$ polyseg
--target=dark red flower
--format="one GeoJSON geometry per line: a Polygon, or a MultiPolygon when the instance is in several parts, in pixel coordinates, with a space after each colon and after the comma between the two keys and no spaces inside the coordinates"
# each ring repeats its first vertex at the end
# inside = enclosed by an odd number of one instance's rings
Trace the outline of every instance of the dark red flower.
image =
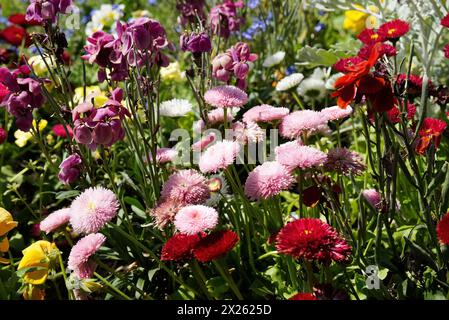
{"type": "Polygon", "coordinates": [[[358,36],[358,38],[362,43],[367,44],[373,44],[379,42],[383,42],[385,39],[378,33],[372,29],[364,29],[358,36]]]}
{"type": "Polygon", "coordinates": [[[6,96],[8,96],[10,92],[6,86],[1,83],[0,84],[0,104],[6,96]]]}
{"type": "Polygon", "coordinates": [[[347,244],[346,240],[339,235],[337,231],[330,226],[319,219],[307,218],[302,218],[289,223],[281,229],[277,237],[276,245],[277,251],[283,254],[290,255],[297,259],[302,258],[309,260],[316,260],[320,262],[329,262],[332,260],[339,262],[345,261],[350,255],[352,248],[347,244]]]}
{"type": "Polygon", "coordinates": [[[335,68],[333,69],[339,72],[345,73],[349,72],[348,67],[352,67],[363,61],[363,59],[357,56],[356,57],[344,58],[343,58],[339,60],[331,67],[335,68]]]}
{"type": "Polygon", "coordinates": [[[449,59],[449,44],[446,44],[444,47],[444,54],[445,58],[449,59]]]}
{"type": "Polygon", "coordinates": [[[308,207],[314,207],[319,203],[321,199],[323,194],[323,190],[319,187],[316,185],[314,185],[310,187],[303,190],[302,195],[302,203],[308,207]]]}
{"type": "MultiPolygon", "coordinates": [[[[398,107],[399,106],[396,106],[387,112],[387,116],[392,123],[395,124],[399,123],[401,120],[400,115],[400,111],[398,107]]],[[[408,120],[412,120],[414,117],[416,113],[416,106],[413,104],[412,103],[408,103],[407,110],[407,118],[408,120]]]]}
{"type": "Polygon", "coordinates": [[[26,30],[22,27],[13,25],[13,26],[6,27],[6,28],[1,31],[0,32],[0,39],[2,39],[6,42],[14,46],[18,47],[22,45],[22,43],[25,43],[25,47],[28,47],[31,43],[31,39],[29,35],[26,30]]]}
{"type": "Polygon", "coordinates": [[[406,22],[402,20],[398,19],[382,24],[379,28],[378,31],[379,35],[380,35],[386,39],[390,40],[395,41],[399,38],[407,33],[410,29],[410,25],[406,22]]]}
{"type": "Polygon", "coordinates": [[[313,293],[318,300],[349,300],[349,296],[348,295],[344,290],[337,288],[333,287],[331,284],[327,284],[323,283],[324,284],[318,284],[314,285],[313,289],[313,293]]]}
{"type": "Polygon", "coordinates": [[[288,300],[318,300],[313,293],[297,293],[288,300]]]}
{"type": "MultiPolygon", "coordinates": [[[[58,124],[53,126],[52,130],[55,135],[59,137],[66,138],[67,138],[67,134],[64,128],[64,125],[60,124],[58,124]]],[[[70,137],[73,137],[73,131],[71,127],[67,126],[66,127],[70,137]]]]}
{"type": "Polygon", "coordinates": [[[167,241],[163,247],[161,253],[161,260],[166,261],[175,261],[193,259],[193,251],[194,249],[201,239],[201,235],[193,235],[177,234],[167,240],[167,241]]]}
{"type": "MultiPolygon", "coordinates": [[[[384,112],[388,111],[394,107],[398,102],[394,95],[392,87],[390,83],[386,81],[383,86],[379,90],[375,92],[371,92],[366,95],[371,105],[372,110],[376,112],[384,112]]],[[[366,86],[369,87],[369,85],[366,86]]]]}
{"type": "MultiPolygon", "coordinates": [[[[389,57],[394,56],[398,53],[395,47],[389,44],[383,43],[382,42],[379,46],[379,55],[381,56],[385,55],[389,57]]],[[[370,43],[372,44],[367,44],[360,49],[358,53],[358,57],[365,60],[369,59],[369,56],[375,43],[370,43]]]]}
{"type": "Polygon", "coordinates": [[[438,223],[437,226],[437,234],[440,241],[440,242],[444,244],[449,245],[449,212],[447,213],[446,213],[438,223]]]}
{"type": "Polygon", "coordinates": [[[4,143],[6,141],[7,137],[7,133],[5,129],[1,127],[0,128],[0,145],[4,143]]]}
{"type": "Polygon", "coordinates": [[[30,26],[34,26],[41,25],[41,23],[40,23],[35,20],[31,20],[29,21],[25,19],[25,14],[14,14],[9,16],[8,21],[14,24],[19,25],[25,27],[30,26]]]}
{"type": "MultiPolygon", "coordinates": [[[[411,98],[415,98],[420,96],[422,92],[423,80],[423,78],[419,76],[414,74],[410,74],[410,76],[407,87],[407,93],[410,99],[411,98]]],[[[399,74],[396,78],[396,85],[397,85],[400,92],[402,92],[405,90],[405,86],[407,79],[407,74],[399,74]]],[[[433,84],[432,83],[429,79],[428,84],[429,91],[433,90],[434,88],[433,84]]]]}
{"type": "Polygon", "coordinates": [[[238,235],[234,232],[230,230],[223,230],[214,232],[201,239],[201,240],[198,244],[194,250],[194,255],[197,260],[201,262],[208,262],[216,259],[226,254],[230,251],[235,247],[239,240],[238,235]]]}
{"type": "Polygon", "coordinates": [[[447,28],[449,28],[449,14],[444,17],[443,18],[441,21],[441,25],[447,28]]]}
{"type": "Polygon", "coordinates": [[[447,126],[446,122],[439,119],[431,118],[425,118],[419,131],[419,137],[418,143],[416,147],[416,152],[421,155],[423,155],[430,145],[432,141],[436,149],[437,149],[441,141],[442,134],[447,126]]]}

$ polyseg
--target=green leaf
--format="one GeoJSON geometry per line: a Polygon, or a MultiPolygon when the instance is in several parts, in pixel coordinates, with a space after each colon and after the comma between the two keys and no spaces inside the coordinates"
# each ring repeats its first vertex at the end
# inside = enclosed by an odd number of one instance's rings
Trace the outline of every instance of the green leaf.
{"type": "Polygon", "coordinates": [[[305,46],[299,50],[298,55],[298,61],[297,65],[301,65],[310,68],[314,68],[318,66],[322,66],[329,67],[336,63],[340,58],[344,58],[350,56],[343,51],[332,50],[327,50],[319,48],[314,48],[309,46],[305,46]]]}
{"type": "Polygon", "coordinates": [[[148,280],[151,282],[154,276],[158,270],[161,270],[158,268],[154,268],[156,269],[152,269],[148,271],[148,280]]]}
{"type": "Polygon", "coordinates": [[[80,194],[81,193],[77,190],[68,190],[70,191],[65,191],[59,192],[57,193],[55,198],[58,200],[60,200],[74,198],[80,194]]]}
{"type": "Polygon", "coordinates": [[[413,252],[422,258],[428,263],[429,267],[430,267],[436,271],[438,270],[438,266],[436,264],[434,260],[428,252],[423,248],[411,240],[406,237],[404,238],[406,242],[410,247],[413,252]]]}

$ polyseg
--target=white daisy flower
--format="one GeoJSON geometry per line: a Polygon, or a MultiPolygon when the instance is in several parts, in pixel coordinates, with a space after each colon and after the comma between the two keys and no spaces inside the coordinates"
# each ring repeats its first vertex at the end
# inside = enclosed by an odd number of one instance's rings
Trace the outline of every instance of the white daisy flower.
{"type": "Polygon", "coordinates": [[[277,52],[273,55],[266,58],[263,63],[263,67],[270,68],[268,67],[272,67],[280,63],[285,57],[286,53],[282,51],[278,51],[280,52],[277,52]]]}
{"type": "Polygon", "coordinates": [[[192,111],[193,106],[192,105],[188,100],[182,99],[174,99],[166,101],[165,101],[160,104],[160,113],[162,116],[173,117],[178,117],[183,116],[189,112],[192,111]]]}
{"type": "Polygon", "coordinates": [[[301,73],[294,73],[282,79],[277,83],[276,88],[277,91],[286,91],[299,85],[302,80],[304,79],[304,75],[301,73]]]}
{"type": "Polygon", "coordinates": [[[324,98],[327,92],[325,85],[325,81],[320,79],[312,78],[308,78],[304,80],[303,80],[298,87],[297,90],[298,95],[300,96],[306,101],[320,100],[324,98]]]}

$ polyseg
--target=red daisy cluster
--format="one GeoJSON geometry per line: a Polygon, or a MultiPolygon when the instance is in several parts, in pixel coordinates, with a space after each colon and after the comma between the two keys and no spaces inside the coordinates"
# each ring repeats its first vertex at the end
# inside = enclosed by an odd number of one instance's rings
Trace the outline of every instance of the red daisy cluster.
{"type": "Polygon", "coordinates": [[[449,212],[447,213],[446,213],[438,223],[437,226],[437,235],[441,243],[448,245],[449,245],[449,212]]]}
{"type": "Polygon", "coordinates": [[[226,254],[234,248],[240,239],[237,234],[230,230],[222,230],[211,233],[207,235],[204,233],[193,235],[177,234],[170,238],[165,244],[162,249],[161,260],[177,261],[182,260],[189,260],[194,258],[201,262],[209,262],[217,259],[226,254]]]}
{"type": "Polygon", "coordinates": [[[419,130],[419,137],[418,142],[416,148],[416,152],[422,156],[433,142],[436,150],[441,142],[441,137],[447,126],[446,122],[439,119],[431,118],[425,118],[419,130]]]}
{"type": "Polygon", "coordinates": [[[340,236],[337,231],[327,224],[319,219],[307,218],[302,218],[289,223],[281,229],[276,240],[276,248],[280,253],[292,256],[296,259],[303,258],[309,260],[315,260],[321,262],[330,263],[331,261],[342,262],[348,259],[352,249],[347,243],[345,239],[340,236]]]}

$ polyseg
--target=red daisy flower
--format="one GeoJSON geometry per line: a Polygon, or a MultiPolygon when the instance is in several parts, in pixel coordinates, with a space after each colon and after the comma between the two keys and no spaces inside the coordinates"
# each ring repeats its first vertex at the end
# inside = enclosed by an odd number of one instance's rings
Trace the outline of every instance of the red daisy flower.
{"type": "Polygon", "coordinates": [[[193,251],[194,249],[201,239],[201,236],[204,236],[206,234],[200,235],[194,235],[176,234],[168,240],[163,247],[161,253],[161,260],[166,261],[175,261],[193,259],[193,251]]]}
{"type": "Polygon", "coordinates": [[[444,47],[444,54],[445,58],[448,58],[449,60],[449,44],[446,44],[444,47]]]}
{"type": "Polygon", "coordinates": [[[210,234],[203,238],[194,249],[194,255],[197,260],[201,262],[208,262],[216,259],[224,255],[234,248],[238,242],[239,238],[237,234],[230,230],[222,230],[210,234]]]}
{"type": "Polygon", "coordinates": [[[437,234],[439,239],[441,243],[449,245],[449,212],[447,213],[446,213],[438,223],[437,226],[437,234]]]}
{"type": "Polygon", "coordinates": [[[0,145],[4,143],[7,139],[7,134],[6,130],[1,127],[0,128],[0,145]]]}
{"type": "Polygon", "coordinates": [[[6,96],[8,96],[10,92],[6,86],[1,83],[0,84],[0,104],[6,96]]]}
{"type": "MultiPolygon", "coordinates": [[[[379,55],[381,56],[385,55],[389,57],[394,56],[398,53],[395,47],[391,45],[385,43],[381,43],[379,47],[379,55]]],[[[365,60],[369,59],[369,56],[371,52],[373,47],[376,43],[369,43],[371,44],[367,44],[360,49],[358,53],[358,57],[365,60]]]]}
{"type": "Polygon", "coordinates": [[[391,21],[383,24],[379,27],[378,32],[380,35],[386,39],[390,40],[395,41],[399,38],[407,33],[410,29],[410,25],[406,22],[402,20],[398,19],[391,21]]]}
{"type": "Polygon", "coordinates": [[[441,21],[441,25],[447,28],[449,28],[449,14],[444,17],[443,18],[441,21]]]}
{"type": "Polygon", "coordinates": [[[28,47],[31,43],[31,39],[29,35],[23,27],[13,25],[6,28],[1,31],[0,32],[0,39],[2,39],[8,43],[14,46],[18,47],[22,45],[23,41],[25,41],[25,46],[28,47]]]}
{"type": "Polygon", "coordinates": [[[441,141],[442,134],[447,126],[446,122],[439,119],[431,118],[425,118],[419,131],[419,137],[418,143],[416,147],[416,152],[421,155],[423,155],[430,145],[432,141],[437,149],[441,141]]]}
{"type": "Polygon", "coordinates": [[[383,42],[385,39],[378,33],[372,29],[364,29],[358,36],[358,38],[362,43],[367,44],[373,44],[379,42],[383,42]]]}
{"type": "MultiPolygon", "coordinates": [[[[395,124],[399,123],[401,120],[400,115],[400,111],[398,107],[396,106],[387,112],[387,116],[392,123],[395,124]]],[[[408,103],[407,110],[407,118],[408,120],[412,120],[414,117],[416,113],[416,107],[414,104],[410,103],[408,103]]]]}
{"type": "Polygon", "coordinates": [[[356,65],[363,61],[363,59],[357,56],[356,57],[344,58],[343,58],[339,60],[332,66],[336,71],[344,73],[349,72],[348,68],[356,65]]]}
{"type": "Polygon", "coordinates": [[[313,293],[297,293],[288,300],[318,300],[313,293]]]}
{"type": "MultiPolygon", "coordinates": [[[[64,128],[64,125],[60,124],[57,124],[53,126],[52,130],[55,135],[59,137],[66,138],[67,138],[67,134],[64,128]]],[[[72,136],[73,138],[73,131],[71,127],[70,126],[66,126],[68,132],[71,138],[72,136]]]]}
{"type": "Polygon", "coordinates": [[[339,235],[337,231],[330,226],[319,219],[307,218],[302,218],[289,223],[281,229],[277,237],[276,245],[277,251],[283,254],[290,255],[297,259],[302,258],[309,260],[316,260],[322,262],[329,262],[333,260],[337,262],[341,262],[347,259],[351,252],[352,248],[347,244],[346,240],[339,235]]]}

